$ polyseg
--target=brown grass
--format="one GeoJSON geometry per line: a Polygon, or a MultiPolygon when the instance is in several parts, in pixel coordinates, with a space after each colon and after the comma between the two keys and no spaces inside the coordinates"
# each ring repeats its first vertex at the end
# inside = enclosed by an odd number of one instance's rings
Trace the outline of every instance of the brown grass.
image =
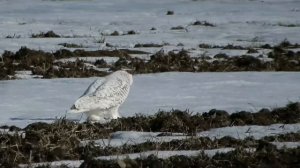
{"type": "Polygon", "coordinates": [[[284,107],[278,108],[271,110],[262,109],[256,113],[240,112],[229,115],[226,111],[216,110],[212,110],[206,113],[193,115],[187,111],[160,112],[153,116],[144,116],[140,115],[133,117],[121,118],[106,124],[95,124],[81,123],[60,119],[50,124],[37,122],[29,125],[22,130],[14,126],[6,126],[2,127],[16,132],[12,134],[4,133],[0,133],[0,163],[1,167],[14,167],[18,164],[23,163],[29,163],[71,159],[81,159],[85,160],[90,159],[96,156],[118,154],[132,152],[138,152],[150,150],[175,150],[208,149],[223,147],[235,147],[239,148],[252,147],[262,150],[266,144],[273,150],[273,147],[267,142],[274,141],[300,141],[299,133],[292,133],[284,135],[271,136],[263,138],[261,142],[250,137],[244,140],[240,140],[229,137],[225,137],[218,140],[212,140],[206,137],[181,140],[174,140],[170,142],[158,143],[148,142],[137,145],[124,145],[119,148],[106,146],[98,147],[92,142],[84,146],[80,145],[81,140],[109,139],[112,132],[124,130],[152,131],[167,132],[182,132],[192,136],[197,132],[213,128],[236,125],[267,125],[277,123],[298,123],[300,119],[300,107],[299,103],[292,103],[284,107]]]}

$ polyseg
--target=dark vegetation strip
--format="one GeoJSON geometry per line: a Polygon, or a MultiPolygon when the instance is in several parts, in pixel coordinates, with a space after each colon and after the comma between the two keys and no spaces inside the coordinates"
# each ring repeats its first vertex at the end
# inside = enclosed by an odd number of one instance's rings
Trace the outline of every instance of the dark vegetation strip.
{"type": "Polygon", "coordinates": [[[193,133],[214,128],[230,126],[257,125],[268,125],[278,123],[300,123],[300,103],[289,103],[286,107],[276,108],[272,110],[266,109],[262,109],[254,113],[243,111],[238,112],[230,114],[223,110],[219,110],[213,109],[208,112],[200,113],[193,114],[188,111],[175,110],[168,112],[161,111],[156,114],[152,116],[136,115],[138,116],[124,118],[120,118],[117,120],[113,120],[107,125],[115,131],[123,130],[124,131],[129,130],[163,132],[178,132],[193,133]]]}
{"type": "Polygon", "coordinates": [[[124,144],[124,145],[118,147],[106,146],[99,146],[92,141],[82,148],[83,153],[85,150],[91,156],[106,156],[123,154],[132,153],[138,153],[146,151],[157,150],[164,151],[187,150],[204,150],[222,148],[228,147],[237,148],[259,148],[262,143],[269,143],[274,141],[279,142],[279,141],[292,142],[300,142],[300,132],[298,133],[289,133],[280,135],[268,136],[264,137],[259,140],[254,139],[254,137],[248,137],[243,140],[227,136],[220,139],[215,139],[213,140],[207,137],[194,137],[181,140],[173,140],[169,142],[151,142],[151,141],[139,144],[133,145],[128,145],[124,144]]]}
{"type": "MultiPolygon", "coordinates": [[[[278,45],[272,47],[268,44],[260,46],[263,48],[273,49],[268,53],[268,57],[273,59],[270,61],[264,61],[263,59],[249,55],[245,55],[230,57],[225,54],[218,54],[214,56],[215,60],[211,60],[205,57],[195,58],[191,57],[187,51],[183,50],[177,53],[173,52],[166,53],[162,52],[158,52],[151,56],[150,55],[150,60],[146,60],[138,58],[134,58],[129,55],[134,54],[148,54],[142,51],[124,49],[88,51],[81,49],[77,49],[73,51],[62,49],[52,53],[37,50],[33,50],[23,47],[15,53],[6,50],[2,55],[2,59],[0,63],[0,79],[8,79],[15,74],[15,71],[22,70],[31,70],[34,75],[41,75],[45,78],[70,77],[81,77],[102,76],[107,75],[107,72],[102,72],[86,67],[83,60],[77,60],[74,62],[68,62],[64,63],[55,61],[55,60],[63,58],[92,56],[96,57],[107,56],[119,57],[119,60],[112,65],[108,65],[104,60],[99,59],[94,65],[99,68],[108,68],[113,71],[123,68],[130,69],[132,73],[151,73],[175,71],[184,72],[216,72],[249,71],[300,71],[300,51],[296,52],[289,50],[291,48],[299,48],[300,45],[296,44],[292,44],[288,41],[284,41],[278,45]]],[[[239,46],[228,45],[223,47],[223,49],[246,49],[246,48],[239,46]]],[[[138,47],[142,47],[155,46],[155,44],[138,44],[138,47]]],[[[212,48],[221,46],[213,46],[202,44],[200,47],[212,48]]],[[[258,51],[252,48],[247,48],[248,53],[253,53],[258,51]]]]}
{"type": "Polygon", "coordinates": [[[263,168],[270,167],[279,168],[300,167],[300,148],[292,149],[282,149],[278,150],[275,146],[267,143],[261,143],[259,148],[255,152],[251,153],[243,149],[238,149],[231,152],[225,153],[221,153],[217,154],[211,158],[206,155],[202,153],[197,156],[190,157],[181,155],[177,156],[173,156],[166,159],[162,159],[155,156],[156,155],[151,155],[146,158],[129,159],[129,158],[122,161],[112,160],[97,160],[89,158],[85,160],[85,162],[81,164],[80,168],[90,168],[94,167],[113,168],[117,168],[121,165],[126,165],[126,167],[138,167],[161,168],[172,168],[176,167],[180,168],[185,167],[208,167],[212,168],[219,167],[238,168],[243,167],[254,168],[263,168]]]}
{"type": "MultiPolygon", "coordinates": [[[[11,127],[7,126],[2,127],[16,132],[12,134],[4,133],[0,133],[0,165],[25,163],[32,162],[37,162],[74,159],[84,159],[86,155],[93,155],[97,154],[106,155],[116,153],[126,153],[130,151],[139,151],[153,149],[157,149],[157,144],[151,143],[146,143],[134,146],[124,146],[121,148],[100,148],[99,152],[93,143],[86,146],[80,145],[80,140],[89,140],[105,138],[109,138],[111,133],[116,131],[125,130],[154,131],[181,132],[188,133],[192,135],[196,132],[212,128],[236,125],[249,125],[253,124],[266,125],[277,123],[300,123],[300,103],[290,103],[285,107],[277,108],[272,110],[262,109],[256,113],[244,112],[235,113],[230,115],[225,111],[215,110],[201,114],[197,114],[193,115],[186,111],[160,112],[153,116],[141,116],[122,118],[112,121],[105,125],[98,124],[78,123],[62,119],[51,124],[43,123],[34,123],[29,125],[20,132],[21,129],[14,126],[11,127]]],[[[174,141],[167,143],[163,143],[159,149],[193,149],[199,147],[213,148],[219,146],[232,146],[236,145],[247,146],[258,146],[259,143],[251,138],[244,140],[238,140],[226,137],[219,140],[210,140],[207,138],[197,138],[184,141],[174,141]]],[[[295,141],[299,140],[299,134],[287,134],[264,138],[265,141],[295,141]]]]}
{"type": "Polygon", "coordinates": [[[170,142],[148,142],[136,145],[124,145],[120,147],[98,146],[92,142],[85,145],[80,145],[79,141],[74,132],[71,136],[68,131],[66,136],[59,132],[38,136],[30,133],[23,138],[17,135],[10,135],[10,138],[14,137],[13,140],[3,136],[1,138],[1,148],[0,153],[2,157],[0,157],[0,165],[16,165],[22,163],[43,162],[63,160],[88,160],[95,157],[131,153],[135,153],[153,150],[203,150],[220,148],[224,147],[245,148],[255,148],[258,150],[265,146],[274,148],[271,143],[274,139],[288,141],[300,141],[300,133],[291,133],[280,135],[264,137],[262,140],[256,140],[251,137],[241,140],[230,137],[224,137],[220,139],[212,140],[206,137],[191,138],[183,140],[173,140],[170,142]]]}
{"type": "Polygon", "coordinates": [[[173,110],[169,112],[164,111],[160,111],[153,115],[138,115],[131,117],[124,117],[113,120],[106,124],[102,124],[96,123],[92,124],[86,123],[79,123],[62,119],[50,124],[39,122],[31,124],[23,129],[13,126],[2,126],[0,127],[12,131],[43,131],[48,132],[55,128],[65,129],[64,131],[76,130],[81,134],[76,135],[81,139],[92,138],[90,134],[91,130],[96,139],[102,137],[103,133],[102,131],[98,136],[97,133],[99,130],[103,130],[111,132],[120,131],[139,131],[162,132],[180,132],[187,133],[191,135],[200,131],[204,131],[213,128],[217,128],[231,126],[260,125],[269,125],[278,123],[289,124],[300,123],[300,102],[288,103],[285,107],[280,107],[270,110],[265,108],[261,109],[256,112],[252,112],[242,111],[230,114],[223,110],[213,109],[208,112],[198,113],[192,113],[187,110],[183,111],[179,110],[173,110]],[[84,133],[83,129],[87,132],[84,135],[84,133]]]}
{"type": "Polygon", "coordinates": [[[51,124],[41,123],[35,123],[28,126],[24,129],[24,133],[19,133],[17,132],[13,134],[4,133],[0,134],[0,167],[16,167],[17,164],[24,163],[50,161],[69,159],[80,159],[82,151],[82,147],[80,145],[80,139],[90,138],[94,139],[94,133],[97,137],[109,137],[108,130],[96,128],[92,125],[82,124],[77,124],[74,122],[68,121],[63,119],[51,124]]]}
{"type": "MultiPolygon", "coordinates": [[[[257,48],[264,48],[273,49],[268,53],[268,57],[274,59],[271,61],[264,61],[258,57],[256,57],[249,55],[245,55],[230,57],[225,54],[219,59],[212,61],[205,57],[201,58],[191,58],[188,52],[183,50],[177,53],[171,52],[166,54],[162,52],[158,52],[150,57],[150,61],[145,61],[140,59],[134,58],[127,60],[122,58],[117,62],[115,63],[114,68],[119,69],[122,67],[132,69],[133,73],[146,73],[167,72],[171,71],[188,72],[221,72],[244,71],[300,71],[300,52],[294,52],[287,49],[294,48],[300,48],[300,44],[292,44],[286,40],[276,46],[271,47],[271,46],[267,44],[257,48]]],[[[247,49],[249,53],[258,52],[251,48],[246,48],[239,46],[230,45],[224,46],[213,46],[205,45],[205,47],[210,48],[237,49],[247,49]]],[[[214,58],[218,58],[218,53],[214,58]]]]}
{"type": "MultiPolygon", "coordinates": [[[[243,167],[252,168],[264,168],[268,167],[277,168],[281,168],[300,167],[300,147],[292,149],[278,149],[273,145],[269,143],[261,141],[258,148],[254,152],[250,152],[243,148],[237,148],[236,150],[225,153],[218,153],[211,157],[208,156],[203,152],[195,156],[189,156],[179,155],[173,156],[163,159],[158,157],[154,155],[151,155],[145,158],[140,158],[134,159],[126,158],[123,160],[100,160],[93,157],[87,155],[83,162],[80,166],[80,168],[92,168],[96,167],[107,168],[132,167],[164,168],[168,168],[197,167],[204,167],[215,168],[219,167],[230,168],[239,168],[243,167]]],[[[39,166],[39,168],[51,168],[50,165],[45,164],[47,165],[39,166]]],[[[60,168],[68,168],[68,165],[61,165],[60,168]]]]}
{"type": "MultiPolygon", "coordinates": [[[[114,57],[124,57],[125,59],[129,59],[131,54],[140,54],[146,52],[131,50],[124,49],[116,50],[106,50],[86,51],[82,49],[78,49],[71,51],[66,49],[62,49],[57,51],[53,53],[46,52],[39,50],[34,50],[23,47],[15,53],[9,51],[5,51],[2,55],[3,62],[0,62],[0,79],[10,79],[8,75],[13,76],[15,73],[15,71],[26,70],[31,70],[34,75],[41,75],[45,78],[77,77],[103,76],[109,74],[106,72],[99,71],[89,68],[84,65],[84,61],[78,59],[74,62],[68,62],[64,63],[60,62],[55,62],[55,60],[63,58],[80,57],[92,56],[93,57],[109,56],[114,57]]],[[[109,67],[105,61],[99,64],[100,59],[99,57],[99,61],[94,64],[100,68],[104,68],[109,67]]]]}

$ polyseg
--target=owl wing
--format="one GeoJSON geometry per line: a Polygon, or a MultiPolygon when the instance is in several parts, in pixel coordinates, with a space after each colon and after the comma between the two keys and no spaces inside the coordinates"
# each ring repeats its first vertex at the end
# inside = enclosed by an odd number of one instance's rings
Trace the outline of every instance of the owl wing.
{"type": "Polygon", "coordinates": [[[117,106],[123,103],[127,97],[129,92],[130,85],[127,80],[122,80],[122,78],[105,78],[104,80],[100,81],[97,80],[91,84],[85,92],[74,104],[70,112],[77,113],[84,112],[97,109],[98,110],[102,110],[109,109],[109,108],[117,106]]]}
{"type": "Polygon", "coordinates": [[[83,95],[79,97],[82,97],[87,96],[93,94],[99,86],[103,85],[104,82],[105,84],[105,78],[101,78],[94,81],[94,82],[89,85],[89,86],[83,94],[83,95]]]}

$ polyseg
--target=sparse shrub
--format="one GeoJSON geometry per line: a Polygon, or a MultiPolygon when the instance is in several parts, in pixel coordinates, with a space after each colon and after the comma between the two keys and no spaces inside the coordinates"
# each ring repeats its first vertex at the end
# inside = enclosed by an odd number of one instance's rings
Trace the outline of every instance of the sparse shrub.
{"type": "Polygon", "coordinates": [[[272,45],[271,47],[269,44],[265,44],[259,47],[261,48],[268,49],[272,49],[272,45]]]}
{"type": "Polygon", "coordinates": [[[258,51],[257,50],[253,48],[249,48],[247,52],[247,53],[251,54],[252,53],[258,53],[258,51]]]}
{"type": "Polygon", "coordinates": [[[174,15],[174,11],[167,11],[166,15],[174,15]]]}
{"type": "Polygon", "coordinates": [[[163,45],[159,44],[149,43],[147,44],[135,44],[134,48],[148,47],[163,47],[163,45]]]}
{"type": "Polygon", "coordinates": [[[103,59],[100,59],[96,60],[97,61],[93,64],[96,65],[98,67],[103,68],[108,67],[108,66],[107,62],[103,59]]]}
{"type": "Polygon", "coordinates": [[[217,27],[215,25],[206,21],[197,21],[199,20],[195,21],[196,22],[192,23],[192,25],[197,26],[204,26],[213,27],[217,27]]]}
{"type": "Polygon", "coordinates": [[[67,48],[83,48],[83,46],[81,45],[76,44],[72,43],[62,43],[58,44],[60,45],[67,48]]]}
{"type": "Polygon", "coordinates": [[[246,48],[241,46],[237,46],[232,44],[229,44],[225,46],[224,45],[223,49],[234,49],[241,50],[245,50],[246,48]]]}
{"type": "Polygon", "coordinates": [[[203,44],[199,44],[199,48],[214,48],[212,46],[208,44],[202,43],[203,44]]]}
{"type": "Polygon", "coordinates": [[[18,35],[14,34],[13,36],[9,35],[8,35],[4,38],[9,38],[7,39],[12,38],[21,38],[21,35],[18,35]]]}
{"type": "Polygon", "coordinates": [[[119,36],[121,34],[117,31],[115,31],[109,35],[113,36],[119,36]]]}
{"type": "Polygon", "coordinates": [[[31,37],[34,38],[60,38],[61,36],[55,33],[51,30],[52,31],[45,32],[47,33],[42,32],[38,34],[32,34],[31,37]]]}
{"type": "Polygon", "coordinates": [[[221,59],[228,59],[229,57],[227,54],[223,53],[218,53],[220,54],[216,54],[214,57],[214,58],[221,59]]]}
{"type": "Polygon", "coordinates": [[[182,26],[175,26],[177,27],[172,27],[171,30],[182,30],[186,29],[182,26]]]}
{"type": "Polygon", "coordinates": [[[185,45],[182,43],[178,43],[177,46],[179,47],[183,47],[185,45]]]}
{"type": "Polygon", "coordinates": [[[128,35],[132,35],[137,34],[134,30],[131,30],[127,32],[128,35]]]}
{"type": "Polygon", "coordinates": [[[244,55],[245,56],[237,57],[232,57],[232,59],[234,63],[234,65],[238,67],[245,68],[246,70],[253,69],[251,70],[257,69],[257,70],[261,69],[261,68],[263,65],[261,61],[259,59],[252,56],[244,55]]]}

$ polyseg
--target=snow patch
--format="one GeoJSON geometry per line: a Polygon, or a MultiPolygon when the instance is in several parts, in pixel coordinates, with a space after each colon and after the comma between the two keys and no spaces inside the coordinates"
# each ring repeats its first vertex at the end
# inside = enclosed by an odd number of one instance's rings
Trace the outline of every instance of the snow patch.
{"type": "Polygon", "coordinates": [[[15,73],[14,77],[18,79],[28,79],[37,78],[41,78],[44,76],[40,75],[34,75],[33,76],[32,71],[15,71],[15,73]]]}
{"type": "MultiPolygon", "coordinates": [[[[245,72],[223,73],[183,73],[172,72],[165,73],[134,75],[133,83],[128,97],[125,102],[120,108],[121,116],[133,116],[138,113],[148,115],[152,115],[160,109],[164,110],[179,109],[183,110],[188,109],[192,112],[204,112],[213,109],[219,109],[228,111],[230,113],[243,110],[255,112],[262,108],[271,108],[285,106],[289,101],[300,101],[300,96],[299,82],[300,84],[299,72],[245,72]]],[[[66,116],[71,119],[76,118],[80,120],[81,116],[71,115],[65,113],[73,103],[96,78],[82,78],[80,79],[37,79],[6,81],[0,81],[0,111],[2,115],[0,122],[1,125],[14,125],[22,127],[35,121],[31,119],[45,119],[45,122],[52,122],[46,119],[66,116]],[[13,118],[18,118],[23,120],[10,120],[13,118]]]]}
{"type": "Polygon", "coordinates": [[[227,127],[211,129],[207,131],[199,132],[196,136],[203,137],[208,137],[211,139],[219,139],[228,136],[238,139],[244,139],[248,137],[253,137],[256,139],[260,139],[266,136],[271,136],[288,133],[295,133],[300,132],[300,123],[296,123],[298,124],[275,124],[267,126],[250,125],[246,126],[239,126],[227,127]]]}

